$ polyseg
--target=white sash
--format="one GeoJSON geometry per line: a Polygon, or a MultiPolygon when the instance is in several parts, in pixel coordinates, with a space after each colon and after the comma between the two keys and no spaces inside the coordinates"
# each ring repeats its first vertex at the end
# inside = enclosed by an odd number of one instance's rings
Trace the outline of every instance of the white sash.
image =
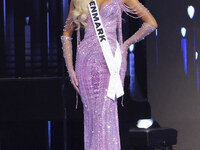
{"type": "Polygon", "coordinates": [[[103,26],[99,12],[97,5],[96,0],[92,0],[88,5],[90,13],[93,23],[101,48],[107,65],[110,73],[109,85],[108,86],[107,96],[113,100],[115,100],[115,94],[117,98],[123,95],[124,95],[124,93],[123,86],[121,81],[120,74],[119,75],[122,60],[121,51],[119,47],[119,43],[117,41],[117,48],[115,53],[115,57],[113,56],[110,45],[107,38],[106,33],[103,26]]]}

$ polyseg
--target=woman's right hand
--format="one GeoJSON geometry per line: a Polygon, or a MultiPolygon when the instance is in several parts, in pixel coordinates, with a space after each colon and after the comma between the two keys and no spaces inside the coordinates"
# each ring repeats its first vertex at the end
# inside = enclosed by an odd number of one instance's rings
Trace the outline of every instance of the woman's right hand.
{"type": "Polygon", "coordinates": [[[75,71],[73,69],[71,72],[70,70],[69,77],[70,75],[70,80],[72,84],[76,91],[80,94],[80,92],[78,82],[75,71]]]}

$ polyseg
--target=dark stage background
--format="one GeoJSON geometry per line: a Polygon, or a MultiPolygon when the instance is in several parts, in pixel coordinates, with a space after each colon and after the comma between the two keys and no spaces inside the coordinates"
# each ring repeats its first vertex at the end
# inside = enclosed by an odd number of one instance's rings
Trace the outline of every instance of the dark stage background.
{"type": "Polygon", "coordinates": [[[199,117],[200,113],[199,109],[200,103],[199,74],[199,67],[200,63],[198,55],[200,52],[200,2],[195,0],[190,1],[184,0],[168,0],[166,1],[155,0],[151,1],[147,1],[147,6],[155,16],[158,22],[158,36],[155,35],[148,38],[147,43],[147,52],[148,92],[148,96],[152,112],[152,117],[156,120],[163,126],[169,126],[177,129],[179,134],[178,139],[178,143],[175,147],[175,150],[199,150],[199,144],[198,139],[200,139],[199,127],[200,121],[199,117]],[[187,11],[189,5],[195,8],[189,7],[190,13],[195,15],[191,20],[187,11]],[[184,28],[187,30],[184,39],[181,33],[181,27],[184,34],[184,28]]]}

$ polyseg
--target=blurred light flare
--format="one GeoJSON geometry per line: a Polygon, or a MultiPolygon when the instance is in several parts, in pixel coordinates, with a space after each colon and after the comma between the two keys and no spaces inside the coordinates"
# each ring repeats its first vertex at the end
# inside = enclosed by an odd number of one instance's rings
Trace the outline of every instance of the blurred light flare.
{"type": "Polygon", "coordinates": [[[137,121],[137,127],[140,128],[145,128],[146,129],[150,127],[151,125],[152,127],[153,121],[152,119],[141,119],[137,121]]]}
{"type": "Polygon", "coordinates": [[[136,45],[132,44],[129,46],[129,51],[132,52],[134,51],[135,46],[136,45]]]}
{"type": "Polygon", "coordinates": [[[198,57],[199,55],[197,51],[195,53],[195,60],[198,60],[198,57]]]}
{"type": "Polygon", "coordinates": [[[188,30],[184,27],[182,27],[181,30],[182,37],[185,38],[187,31],[188,30]]]}
{"type": "Polygon", "coordinates": [[[189,15],[190,19],[193,19],[195,14],[195,10],[194,6],[190,5],[189,5],[187,9],[188,17],[189,15]]]}

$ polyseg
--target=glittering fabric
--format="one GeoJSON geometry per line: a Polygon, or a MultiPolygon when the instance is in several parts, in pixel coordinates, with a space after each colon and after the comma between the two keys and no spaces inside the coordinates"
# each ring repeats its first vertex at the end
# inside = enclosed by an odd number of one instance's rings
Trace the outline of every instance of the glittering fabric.
{"type": "MultiPolygon", "coordinates": [[[[89,13],[86,22],[88,23],[88,27],[85,28],[85,32],[84,39],[80,43],[78,42],[76,59],[75,70],[79,84],[81,99],[83,104],[84,112],[84,150],[120,150],[120,145],[119,126],[118,119],[117,100],[113,101],[106,96],[106,93],[108,86],[110,74],[107,66],[99,43],[92,22],[92,20],[89,13]]],[[[113,53],[113,55],[115,51],[117,46],[117,39],[116,30],[121,20],[121,9],[117,0],[112,0],[105,5],[101,8],[100,13],[107,37],[113,53]]],[[[123,59],[120,72],[120,76],[124,85],[124,80],[126,67],[123,59]]],[[[78,37],[79,40],[79,34],[78,37]]]]}
{"type": "MultiPolygon", "coordinates": [[[[85,29],[84,39],[81,42],[80,37],[80,31],[78,31],[77,36],[77,52],[76,57],[75,70],[79,85],[81,100],[83,104],[84,122],[84,150],[121,150],[119,131],[119,125],[117,103],[117,99],[114,101],[107,97],[106,94],[108,86],[110,74],[107,66],[97,37],[95,31],[90,14],[88,12],[88,16],[86,21],[88,25],[85,29]]],[[[127,62],[127,54],[123,51],[122,47],[123,43],[122,34],[122,12],[131,13],[130,8],[128,8],[123,4],[121,0],[112,0],[107,3],[100,9],[100,13],[101,17],[108,39],[113,54],[113,56],[117,47],[117,42],[119,43],[121,48],[122,54],[122,62],[120,72],[120,77],[124,87],[124,81],[126,69],[127,62]]],[[[137,5],[134,9],[140,9],[137,5]]],[[[132,14],[133,16],[134,14],[133,9],[132,14]]]]}

